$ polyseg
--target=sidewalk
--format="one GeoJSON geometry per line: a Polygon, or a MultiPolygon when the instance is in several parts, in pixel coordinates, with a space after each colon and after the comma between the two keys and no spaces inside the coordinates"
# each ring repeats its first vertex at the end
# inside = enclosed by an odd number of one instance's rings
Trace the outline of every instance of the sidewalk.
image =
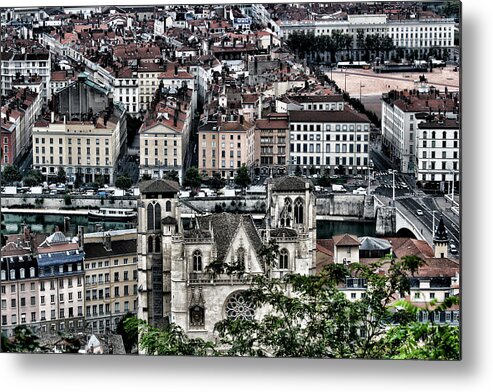
{"type": "MultiPolygon", "coordinates": [[[[435,202],[438,207],[442,212],[445,215],[450,219],[457,225],[460,225],[460,216],[455,213],[451,210],[452,204],[452,203],[442,197],[436,197],[438,198],[434,198],[435,202]]],[[[459,201],[458,197],[454,197],[454,198],[457,202],[459,201]]]]}

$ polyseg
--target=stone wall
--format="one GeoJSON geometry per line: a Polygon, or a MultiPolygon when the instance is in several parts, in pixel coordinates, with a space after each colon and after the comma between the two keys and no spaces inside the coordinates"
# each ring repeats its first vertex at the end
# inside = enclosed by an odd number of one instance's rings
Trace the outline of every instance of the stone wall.
{"type": "Polygon", "coordinates": [[[101,207],[124,208],[137,208],[137,201],[135,197],[123,196],[125,197],[106,198],[102,200],[100,196],[94,196],[70,195],[70,205],[65,204],[64,195],[39,195],[23,194],[21,195],[2,195],[2,207],[11,207],[15,206],[21,208],[31,205],[37,208],[52,209],[59,209],[63,207],[90,208],[101,207]]]}

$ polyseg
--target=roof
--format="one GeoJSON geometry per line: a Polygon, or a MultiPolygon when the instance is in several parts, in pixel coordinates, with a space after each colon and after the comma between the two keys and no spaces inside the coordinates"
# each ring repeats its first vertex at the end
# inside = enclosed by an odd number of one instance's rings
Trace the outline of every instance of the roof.
{"type": "Polygon", "coordinates": [[[419,129],[459,129],[460,127],[459,121],[454,119],[443,119],[443,121],[439,121],[423,122],[418,124],[419,129]]]}
{"type": "Polygon", "coordinates": [[[137,239],[128,239],[126,240],[121,240],[111,241],[111,250],[107,250],[102,242],[93,242],[84,244],[84,250],[86,255],[86,259],[92,259],[115,256],[133,254],[137,253],[137,239]]]}
{"type": "Polygon", "coordinates": [[[297,231],[293,229],[284,227],[280,228],[278,228],[270,230],[270,236],[273,237],[279,238],[286,237],[297,237],[297,231]]]}
{"type": "Polygon", "coordinates": [[[308,122],[325,123],[335,122],[343,123],[341,122],[356,123],[369,123],[369,120],[364,116],[350,109],[346,109],[342,111],[332,111],[310,110],[293,110],[289,112],[291,122],[308,122]]]}
{"type": "Polygon", "coordinates": [[[172,225],[176,225],[178,223],[176,219],[175,218],[170,216],[167,216],[161,220],[162,225],[163,224],[172,225]]]}
{"type": "Polygon", "coordinates": [[[208,229],[210,224],[212,229],[213,239],[216,248],[217,256],[217,261],[221,262],[224,261],[230,246],[241,223],[255,251],[258,251],[262,245],[262,241],[257,230],[251,215],[241,215],[228,213],[224,212],[219,214],[214,214],[206,216],[201,216],[197,218],[197,221],[200,229],[208,229]]]}
{"type": "Polygon", "coordinates": [[[360,243],[360,250],[364,251],[379,250],[389,250],[393,247],[392,246],[389,241],[384,239],[372,237],[359,237],[358,239],[360,243]]]}
{"type": "Polygon", "coordinates": [[[160,193],[179,193],[180,187],[178,183],[174,181],[170,180],[160,179],[154,180],[142,181],[139,186],[141,194],[160,193]]]}
{"type": "Polygon", "coordinates": [[[447,231],[444,225],[443,219],[443,215],[440,219],[438,226],[434,234],[433,240],[436,241],[445,241],[445,242],[449,240],[447,231]]]}
{"type": "Polygon", "coordinates": [[[289,122],[285,119],[258,119],[255,124],[257,129],[288,129],[289,127],[289,122]]]}
{"type": "Polygon", "coordinates": [[[344,102],[343,96],[341,95],[299,95],[293,96],[289,96],[289,98],[297,102],[302,103],[310,103],[331,102],[344,102]]]}
{"type": "Polygon", "coordinates": [[[307,189],[313,189],[313,184],[310,180],[295,176],[285,176],[283,177],[277,177],[272,180],[273,186],[273,191],[304,191],[307,189]]]}
{"type": "Polygon", "coordinates": [[[345,234],[336,236],[333,237],[335,246],[359,246],[360,242],[356,236],[346,233],[345,234]]]}

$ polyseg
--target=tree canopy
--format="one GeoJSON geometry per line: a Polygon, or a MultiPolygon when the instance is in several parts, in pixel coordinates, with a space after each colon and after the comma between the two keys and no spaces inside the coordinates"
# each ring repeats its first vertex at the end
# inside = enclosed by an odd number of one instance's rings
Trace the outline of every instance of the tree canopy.
{"type": "Polygon", "coordinates": [[[235,183],[242,188],[246,187],[251,183],[251,179],[248,172],[248,169],[244,163],[237,171],[237,174],[235,178],[235,183]]]}
{"type": "Polygon", "coordinates": [[[5,165],[3,170],[2,177],[4,181],[8,184],[10,184],[14,182],[21,181],[22,177],[22,176],[17,166],[16,166],[10,164],[6,165],[5,165]]]}
{"type": "Polygon", "coordinates": [[[193,189],[199,188],[202,182],[202,178],[197,167],[193,167],[188,168],[185,174],[184,183],[185,186],[189,186],[193,189]]]}
{"type": "Polygon", "coordinates": [[[115,185],[116,187],[122,189],[126,190],[130,188],[132,185],[132,180],[127,176],[119,176],[116,178],[115,185]]]}

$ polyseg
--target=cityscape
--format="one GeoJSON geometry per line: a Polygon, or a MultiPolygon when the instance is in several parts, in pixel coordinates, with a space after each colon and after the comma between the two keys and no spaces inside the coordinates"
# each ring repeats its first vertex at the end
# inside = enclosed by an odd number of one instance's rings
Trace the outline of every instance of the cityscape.
{"type": "Polygon", "coordinates": [[[102,354],[461,360],[461,97],[460,2],[373,2],[25,7],[0,9],[1,103],[1,351],[10,352],[65,353],[84,355],[102,354]]]}

